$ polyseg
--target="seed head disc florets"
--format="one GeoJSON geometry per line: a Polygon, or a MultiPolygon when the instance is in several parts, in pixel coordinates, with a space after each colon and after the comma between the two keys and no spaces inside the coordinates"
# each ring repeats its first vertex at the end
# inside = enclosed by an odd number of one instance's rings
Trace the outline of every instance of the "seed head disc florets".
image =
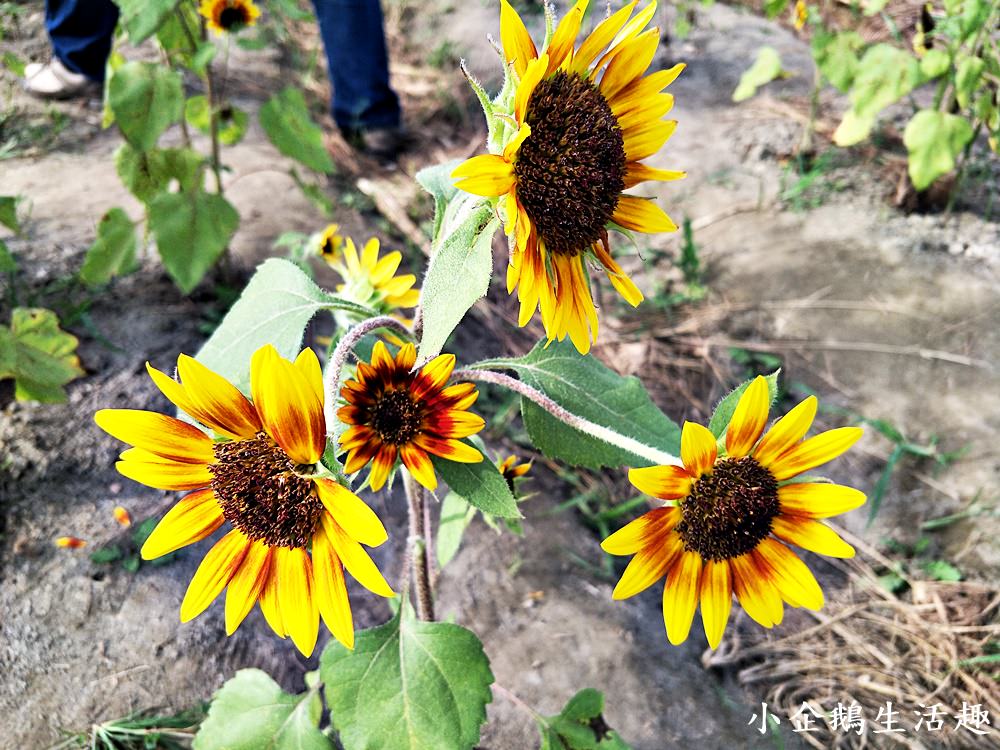
{"type": "Polygon", "coordinates": [[[219,13],[218,24],[223,29],[228,30],[241,27],[248,24],[251,20],[245,8],[241,6],[236,7],[228,6],[219,13]]]}
{"type": "Polygon", "coordinates": [[[745,554],[753,549],[770,533],[772,520],[779,512],[777,483],[772,474],[751,457],[724,459],[716,463],[711,472],[704,475],[694,483],[689,495],[680,502],[682,517],[676,528],[687,550],[696,552],[705,560],[725,560],[745,554]]]}
{"type": "Polygon", "coordinates": [[[419,434],[422,422],[421,410],[406,389],[392,389],[381,393],[370,408],[370,424],[383,442],[400,445],[410,442],[419,434]]]}
{"type": "Polygon", "coordinates": [[[580,75],[559,71],[538,84],[528,100],[525,119],[532,132],[521,145],[514,167],[518,198],[548,249],[553,252],[575,256],[598,241],[605,226],[612,216],[625,185],[626,159],[622,130],[607,101],[595,85],[580,75]]]}
{"type": "Polygon", "coordinates": [[[214,451],[217,462],[208,467],[212,474],[211,487],[223,509],[224,518],[251,539],[273,546],[305,548],[312,538],[324,507],[313,493],[312,482],[296,473],[296,466],[279,446],[264,432],[252,439],[214,444],[214,451]]]}

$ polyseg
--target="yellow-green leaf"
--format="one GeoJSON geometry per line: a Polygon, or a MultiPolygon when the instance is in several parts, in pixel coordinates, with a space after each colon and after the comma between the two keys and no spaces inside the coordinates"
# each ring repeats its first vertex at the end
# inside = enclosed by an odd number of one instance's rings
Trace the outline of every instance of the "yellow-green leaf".
{"type": "Polygon", "coordinates": [[[904,142],[909,154],[909,174],[914,186],[918,191],[926,188],[936,179],[954,169],[956,158],[971,140],[973,136],[972,126],[962,117],[934,110],[921,110],[909,121],[904,132],[904,142]]]}
{"type": "Polygon", "coordinates": [[[75,352],[78,342],[77,338],[59,329],[58,317],[50,310],[39,308],[14,308],[10,327],[0,326],[0,380],[12,377],[15,381],[15,398],[25,401],[29,400],[52,403],[66,401],[63,386],[72,380],[84,374],[75,352]]]}
{"type": "Polygon", "coordinates": [[[743,73],[739,83],[732,96],[733,102],[740,102],[753,96],[759,87],[782,75],[782,67],[779,53],[773,47],[765,46],[760,49],[753,65],[743,73]]]}

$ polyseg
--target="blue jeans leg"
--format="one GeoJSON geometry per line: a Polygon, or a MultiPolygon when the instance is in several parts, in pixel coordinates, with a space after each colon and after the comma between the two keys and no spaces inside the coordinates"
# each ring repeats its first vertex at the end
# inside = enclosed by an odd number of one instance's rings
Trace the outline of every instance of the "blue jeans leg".
{"type": "Polygon", "coordinates": [[[111,49],[113,36],[118,18],[118,7],[110,0],[46,0],[46,29],[50,38],[54,54],[70,70],[83,75],[95,81],[104,81],[105,65],[111,49]]]}
{"type": "Polygon", "coordinates": [[[400,123],[400,110],[397,96],[390,87],[387,54],[383,26],[383,18],[379,0],[313,0],[327,57],[333,92],[332,115],[342,130],[398,127],[400,123]]]}

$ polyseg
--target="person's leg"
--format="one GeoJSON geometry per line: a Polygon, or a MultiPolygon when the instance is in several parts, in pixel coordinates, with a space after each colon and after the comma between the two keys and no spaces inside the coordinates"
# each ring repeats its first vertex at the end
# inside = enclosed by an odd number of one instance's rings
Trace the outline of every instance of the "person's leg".
{"type": "Polygon", "coordinates": [[[111,49],[114,31],[118,20],[118,7],[110,0],[46,0],[46,28],[50,38],[54,54],[67,69],[97,82],[104,81],[105,65],[111,49]]]}
{"type": "Polygon", "coordinates": [[[400,112],[398,98],[389,85],[388,61],[383,26],[383,18],[379,0],[313,0],[327,57],[333,89],[332,114],[339,127],[346,132],[365,130],[398,128],[400,124],[400,112]]]}

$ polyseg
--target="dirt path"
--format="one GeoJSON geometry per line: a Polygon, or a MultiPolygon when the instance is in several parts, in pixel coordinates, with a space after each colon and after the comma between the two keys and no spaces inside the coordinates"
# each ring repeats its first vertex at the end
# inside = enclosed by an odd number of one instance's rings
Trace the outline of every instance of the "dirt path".
{"type": "MultiPolygon", "coordinates": [[[[728,97],[762,42],[778,46],[789,69],[806,71],[807,48],[790,34],[732,8],[716,6],[700,14],[697,29],[686,42],[661,54],[686,60],[690,67],[674,86],[680,128],[656,165],[688,170],[690,178],[657,189],[675,219],[692,217],[712,294],[693,310],[682,334],[668,314],[650,330],[667,343],[680,336],[720,360],[731,345],[781,354],[787,381],[805,383],[831,404],[890,421],[919,443],[937,434],[945,451],[969,445],[969,453],[940,473],[906,464],[893,481],[877,524],[866,532],[864,510],[851,514],[846,524],[874,544],[886,536],[913,542],[920,521],[959,510],[979,491],[994,504],[1000,460],[991,445],[1000,423],[999,227],[964,214],[946,226],[940,219],[902,216],[885,207],[876,185],[859,166],[844,173],[851,184],[809,212],[795,213],[777,205],[783,169],[770,155],[786,152],[799,138],[798,126],[765,100],[734,107],[728,97]]],[[[179,296],[152,263],[96,305],[91,317],[115,350],[85,338],[80,351],[89,376],[72,386],[67,406],[7,405],[0,414],[0,483],[7,526],[0,543],[0,672],[0,709],[8,719],[10,747],[43,747],[65,729],[149,707],[185,708],[207,698],[235,669],[249,664],[268,669],[293,689],[305,667],[290,644],[271,637],[255,613],[234,637],[225,639],[220,606],[184,627],[177,623],[177,606],[205,545],[162,567],[144,567],[135,574],[51,547],[52,537],[71,532],[98,546],[118,538],[110,509],[122,503],[139,519],[161,513],[169,498],[120,478],[112,467],[118,445],[92,425],[92,411],[105,406],[164,407],[142,369],[146,359],[166,369],[178,352],[195,350],[203,337],[201,307],[179,296]]],[[[610,584],[588,573],[569,553],[596,564],[602,557],[594,539],[572,515],[547,513],[562,497],[545,497],[532,505],[523,541],[477,528],[441,580],[441,611],[475,630],[486,643],[499,682],[544,713],[554,713],[579,687],[597,687],[608,694],[608,722],[639,750],[690,745],[709,748],[771,746],[746,724],[759,697],[700,667],[703,638],[697,633],[679,650],[664,640],[658,596],[651,592],[625,604],[610,602],[610,584]]],[[[72,150],[0,163],[3,193],[26,193],[34,204],[26,237],[9,242],[37,283],[77,266],[101,213],[118,204],[138,216],[138,207],[121,187],[110,159],[117,138],[105,133],[72,150]]],[[[282,174],[283,160],[256,129],[229,153],[228,195],[244,217],[233,251],[248,263],[263,257],[282,230],[313,231],[326,222],[282,174]]],[[[959,522],[931,539],[936,553],[972,577],[989,575],[1000,558],[996,515],[959,522]]],[[[486,80],[496,68],[482,34],[497,34],[495,12],[479,5],[443,17],[433,30],[418,29],[416,41],[448,38],[486,80]]],[[[533,747],[533,721],[510,702],[498,697],[481,745],[492,750],[533,747]]],[[[836,465],[836,480],[871,488],[892,446],[869,430],[858,458],[836,465]]],[[[617,364],[643,375],[659,343],[638,335],[617,364]]],[[[381,232],[386,222],[342,206],[336,218],[357,234],[381,232]]],[[[806,77],[801,75],[774,88],[774,103],[803,95],[806,77]]],[[[383,620],[388,614],[359,596],[355,609],[360,626],[383,620]]],[[[648,290],[657,275],[670,273],[666,259],[647,276],[633,257],[628,263],[648,290]]],[[[399,502],[380,496],[375,507],[398,528],[399,502]]],[[[677,251],[679,238],[667,236],[641,246],[677,251]]],[[[387,546],[380,561],[394,572],[398,548],[387,546]]],[[[436,155],[450,146],[439,138],[422,152],[436,155]]],[[[464,133],[455,132],[450,148],[460,150],[464,133]]]]}

